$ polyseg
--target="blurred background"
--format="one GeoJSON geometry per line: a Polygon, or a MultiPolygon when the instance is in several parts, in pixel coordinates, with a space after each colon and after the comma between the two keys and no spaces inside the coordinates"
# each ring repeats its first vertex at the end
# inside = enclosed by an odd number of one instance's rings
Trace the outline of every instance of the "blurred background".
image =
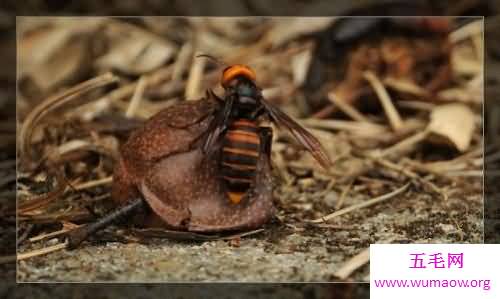
{"type": "MultiPolygon", "coordinates": [[[[483,18],[339,18],[325,17],[269,18],[265,17],[219,18],[199,17],[87,18],[21,17],[17,19],[18,39],[18,187],[19,251],[33,257],[19,262],[18,276],[21,281],[56,280],[70,281],[121,280],[164,281],[190,280],[368,281],[367,250],[371,242],[482,242],[483,86],[483,18]],[[244,239],[235,247],[246,254],[234,259],[231,242],[216,241],[203,243],[207,256],[200,255],[197,243],[169,247],[171,240],[153,241],[131,238],[129,233],[111,229],[94,239],[137,244],[134,253],[120,245],[102,252],[98,242],[92,245],[95,257],[89,259],[60,252],[38,257],[38,253],[58,246],[57,238],[43,237],[47,232],[61,237],[70,229],[102,216],[114,206],[109,196],[113,170],[120,148],[130,132],[159,111],[177,103],[201,99],[209,87],[222,96],[220,81],[222,67],[205,58],[195,58],[199,54],[212,55],[228,64],[243,63],[253,67],[265,97],[296,118],[319,138],[333,161],[333,166],[326,172],[283,131],[276,131],[272,155],[276,178],[275,201],[278,211],[276,218],[262,234],[244,239]],[[177,272],[137,270],[141,260],[152,260],[166,247],[186,264],[177,272]],[[103,87],[84,92],[72,91],[82,82],[91,78],[103,87]],[[106,256],[115,256],[117,251],[128,257],[117,265],[121,272],[115,273],[106,256]],[[391,198],[369,209],[362,209],[378,198],[391,198]],[[342,272],[362,256],[365,262],[347,272],[342,272]],[[107,83],[102,73],[112,72],[118,81],[107,83]],[[73,265],[90,263],[92,270],[83,272],[73,265]],[[210,271],[194,272],[199,267],[206,264],[210,258],[210,271]],[[234,268],[246,267],[246,277],[240,277],[234,268]],[[57,267],[39,271],[39,262],[57,267]],[[284,253],[288,258],[287,266],[279,262],[284,253]],[[250,262],[261,255],[261,263],[250,262]],[[72,98],[59,94],[77,94],[72,98]],[[144,248],[136,242],[151,245],[144,248]]],[[[152,268],[169,266],[157,260],[152,268]]]]}
{"type": "MultiPolygon", "coordinates": [[[[335,19],[294,20],[255,19],[225,20],[186,20],[122,19],[84,20],[85,26],[71,26],[69,20],[20,20],[19,28],[25,38],[18,57],[27,57],[26,63],[20,66],[18,111],[22,120],[38,103],[64,89],[109,70],[120,76],[120,85],[96,92],[98,99],[123,87],[110,102],[73,112],[65,107],[64,112],[105,128],[117,139],[110,142],[115,149],[132,128],[159,109],[185,99],[198,98],[206,87],[217,87],[219,70],[209,62],[193,59],[193,54],[203,51],[231,63],[243,61],[257,70],[259,84],[266,90],[267,96],[292,115],[302,119],[325,140],[333,139],[323,131],[336,135],[329,149],[335,158],[352,152],[352,148],[363,152],[390,148],[411,136],[411,147],[396,147],[397,156],[388,155],[390,162],[402,157],[424,163],[452,161],[460,157],[461,166],[453,165],[454,183],[472,194],[480,192],[480,156],[474,155],[480,146],[482,129],[489,137],[498,136],[498,111],[495,107],[498,84],[499,47],[493,38],[498,28],[497,7],[494,1],[462,1],[438,5],[420,0],[419,8],[427,14],[486,15],[486,48],[484,52],[474,20],[454,18],[448,24],[418,21],[411,24],[397,21],[355,22],[335,19]],[[469,119],[472,111],[474,126],[467,143],[451,133],[420,134],[432,123],[434,107],[451,103],[466,104],[458,119],[469,119]],[[405,125],[401,131],[395,128],[380,101],[371,81],[366,78],[365,70],[370,70],[385,88],[405,125]],[[140,78],[149,77],[141,101],[130,117],[124,118],[140,78]],[[482,94],[478,88],[485,81],[486,122],[480,117],[482,94]],[[487,81],[480,78],[482,58],[488,60],[486,71],[487,81]],[[342,120],[348,123],[314,122],[318,120],[342,120]],[[348,102],[348,107],[339,105],[338,99],[348,102]],[[471,185],[462,183],[472,177],[471,185]],[[131,42],[126,33],[139,42],[131,42]],[[387,126],[382,130],[372,124],[387,126]],[[335,152],[341,146],[345,151],[335,152]]],[[[30,1],[21,11],[43,13],[53,8],[59,14],[89,12],[97,8],[100,14],[122,14],[153,13],[163,10],[166,4],[152,1],[139,5],[132,1],[119,5],[88,2],[84,4],[69,2],[63,5],[46,1],[30,1]]],[[[355,172],[342,183],[341,172],[335,176],[337,197],[327,206],[315,202],[310,210],[303,200],[291,200],[294,206],[282,205],[286,217],[297,219],[320,217],[319,210],[335,211],[342,193],[357,175],[349,190],[375,196],[389,190],[377,186],[359,191],[359,176],[355,172]]],[[[449,234],[454,238],[458,236],[475,239],[474,233],[480,233],[481,227],[469,228],[482,216],[478,213],[458,225],[450,216],[438,217],[402,226],[406,237],[416,235],[408,232],[410,228],[423,235],[449,234]],[[425,226],[439,224],[440,230],[431,233],[425,226]]],[[[295,148],[288,153],[284,148],[290,141],[286,136],[279,136],[274,159],[307,160],[293,168],[285,167],[284,181],[290,171],[293,184],[304,184],[308,193],[324,189],[325,185],[316,186],[319,174],[311,174],[312,164],[295,148]]],[[[303,12],[326,12],[332,10],[320,1],[298,2],[292,5],[276,4],[276,8],[250,3],[223,8],[238,14],[275,14],[276,9],[286,15],[300,7],[303,12]]],[[[366,1],[355,7],[339,4],[332,13],[372,15],[390,11],[394,14],[412,14],[419,10],[403,1],[396,1],[396,5],[370,5],[374,2],[366,1]]],[[[487,201],[485,212],[486,241],[498,242],[499,209],[487,201]]],[[[14,125],[6,120],[4,132],[6,167],[12,169],[14,125]]],[[[487,173],[495,174],[498,168],[496,156],[497,146],[490,137],[485,148],[487,173]]],[[[3,81],[6,86],[2,111],[9,111],[13,92],[11,72],[5,74],[3,81]]],[[[39,142],[35,133],[34,161],[52,148],[39,142]]],[[[168,4],[171,12],[192,12],[193,7],[173,1],[168,4]]],[[[58,136],[58,131],[45,128],[52,137],[53,146],[62,144],[68,136],[58,136]]],[[[108,162],[100,172],[91,173],[91,180],[105,178],[112,164],[108,162]]],[[[195,7],[209,15],[222,11],[215,6],[195,7]]],[[[432,186],[422,186],[432,197],[421,209],[431,209],[433,197],[432,186]]],[[[492,198],[499,193],[486,180],[487,197],[492,198]]],[[[477,198],[461,205],[464,209],[477,207],[477,198]]],[[[4,46],[5,55],[13,66],[13,51],[4,46]]],[[[458,206],[459,197],[448,212],[464,213],[458,206]]],[[[366,220],[365,215],[361,213],[344,221],[366,220]]],[[[37,192],[41,194],[55,186],[43,184],[37,192]]],[[[74,106],[95,100],[96,95],[90,95],[74,106]]],[[[6,180],[7,196],[13,192],[12,181],[6,180]]],[[[98,214],[108,208],[103,204],[91,209],[98,214]]],[[[103,195],[107,192],[105,188],[93,192],[90,196],[103,195]]],[[[430,178],[438,189],[448,185],[430,178]]],[[[380,178],[380,173],[368,173],[367,179],[380,178]]],[[[57,230],[57,225],[37,229],[57,230]]],[[[417,175],[426,177],[427,171],[419,170],[417,175]]],[[[12,34],[4,34],[6,40],[12,40],[12,34]]],[[[50,117],[50,125],[60,125],[50,117]]],[[[12,28],[8,21],[3,28],[12,28]]],[[[408,208],[402,205],[395,212],[408,208]]],[[[351,162],[345,169],[353,169],[351,162]]],[[[42,174],[38,182],[46,180],[42,174]]],[[[384,175],[394,180],[394,175],[384,175]]]]}

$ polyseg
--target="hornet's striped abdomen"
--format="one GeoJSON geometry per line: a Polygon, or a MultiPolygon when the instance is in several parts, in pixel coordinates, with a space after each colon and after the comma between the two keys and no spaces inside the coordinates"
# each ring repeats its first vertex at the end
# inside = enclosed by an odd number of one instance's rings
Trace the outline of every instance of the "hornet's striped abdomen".
{"type": "Polygon", "coordinates": [[[228,197],[234,203],[239,203],[245,193],[250,187],[254,179],[256,172],[256,168],[260,150],[260,139],[258,133],[258,128],[254,121],[242,118],[234,121],[228,129],[224,137],[222,151],[221,167],[223,179],[226,184],[228,197]]]}

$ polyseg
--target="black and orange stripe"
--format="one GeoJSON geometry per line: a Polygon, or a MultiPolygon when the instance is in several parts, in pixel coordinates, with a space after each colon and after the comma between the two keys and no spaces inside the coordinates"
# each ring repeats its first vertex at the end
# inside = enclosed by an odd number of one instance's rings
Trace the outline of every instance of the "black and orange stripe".
{"type": "Polygon", "coordinates": [[[250,188],[255,176],[260,146],[260,141],[258,133],[258,128],[255,122],[248,119],[241,118],[234,121],[230,126],[224,137],[221,170],[222,168],[222,175],[227,187],[228,198],[234,203],[239,203],[246,191],[250,188]]]}

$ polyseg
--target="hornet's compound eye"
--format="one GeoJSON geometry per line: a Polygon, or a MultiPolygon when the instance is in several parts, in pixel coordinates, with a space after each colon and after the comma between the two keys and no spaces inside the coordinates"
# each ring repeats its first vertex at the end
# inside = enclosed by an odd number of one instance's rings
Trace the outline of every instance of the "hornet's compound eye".
{"type": "Polygon", "coordinates": [[[238,64],[226,68],[223,72],[221,82],[222,86],[226,88],[232,80],[238,76],[242,76],[248,79],[253,82],[255,82],[256,78],[256,74],[255,73],[252,69],[245,65],[238,64]]]}

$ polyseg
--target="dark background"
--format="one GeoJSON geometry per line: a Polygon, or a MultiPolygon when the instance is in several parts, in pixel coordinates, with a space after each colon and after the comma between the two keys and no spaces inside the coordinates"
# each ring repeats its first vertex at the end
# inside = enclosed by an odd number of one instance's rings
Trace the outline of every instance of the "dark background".
{"type": "MultiPolygon", "coordinates": [[[[464,0],[458,1],[378,1],[357,1],[355,6],[349,1],[307,1],[303,0],[287,1],[283,0],[273,1],[176,1],[153,0],[107,1],[67,1],[41,0],[19,1],[5,0],[0,3],[0,62],[0,169],[2,177],[15,173],[15,165],[11,162],[15,157],[15,15],[201,15],[224,16],[247,15],[432,15],[450,15],[485,16],[486,73],[485,84],[485,146],[498,143],[497,137],[500,133],[500,42],[498,38],[500,31],[500,4],[495,1],[464,0]]],[[[42,285],[15,285],[15,263],[5,263],[0,266],[1,277],[4,282],[0,288],[0,297],[19,298],[117,298],[121,297],[134,298],[164,297],[168,294],[175,298],[201,297],[234,298],[275,298],[279,295],[290,298],[368,298],[369,288],[367,284],[301,284],[265,284],[261,285],[237,284],[204,284],[197,288],[193,284],[181,286],[167,285],[118,286],[102,285],[42,285]]],[[[498,165],[485,163],[485,243],[498,243],[500,239],[500,189],[494,175],[498,165]]],[[[15,254],[15,220],[11,212],[15,207],[15,182],[8,181],[1,186],[0,199],[0,256],[15,254]]]]}

